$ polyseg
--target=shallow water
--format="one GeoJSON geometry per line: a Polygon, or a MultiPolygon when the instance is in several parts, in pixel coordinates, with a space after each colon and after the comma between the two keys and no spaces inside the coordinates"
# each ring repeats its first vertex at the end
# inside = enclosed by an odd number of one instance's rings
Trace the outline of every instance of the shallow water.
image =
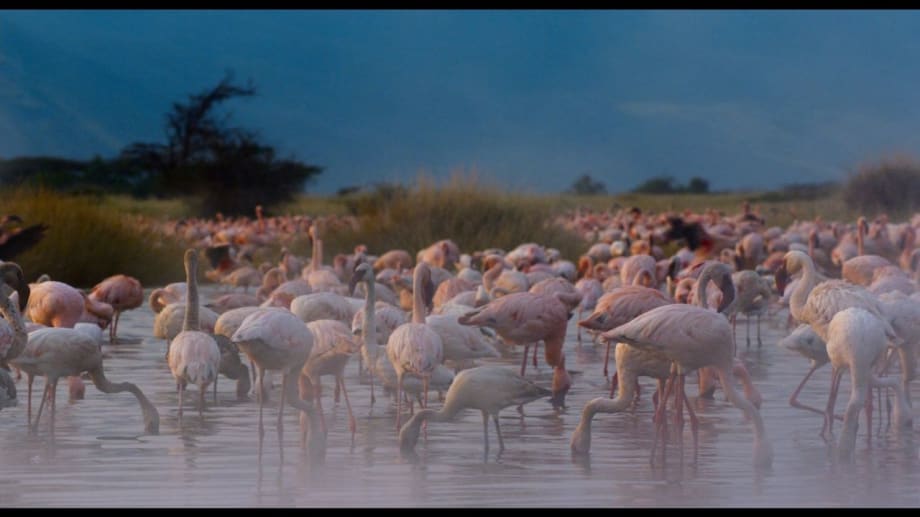
{"type": "MultiPolygon", "coordinates": [[[[557,416],[546,399],[525,405],[523,419],[513,407],[502,411],[501,423],[507,449],[498,457],[494,427],[490,426],[491,449],[484,463],[480,412],[466,411],[451,423],[430,423],[427,440],[419,439],[416,459],[401,459],[394,427],[395,405],[379,393],[371,414],[369,385],[359,384],[357,357],[346,368],[346,382],[358,425],[353,447],[350,442],[344,398],[338,406],[332,402],[333,378],[324,378],[324,407],[329,433],[325,464],[311,464],[299,446],[299,417],[290,406],[284,410],[283,458],[276,433],[277,386],[265,414],[265,449],[260,463],[257,444],[258,403],[236,401],[234,381],[220,377],[216,408],[209,391],[204,419],[199,419],[192,396],[187,397],[182,427],[178,426],[176,386],[165,361],[165,341],[152,337],[153,314],[147,305],[121,316],[118,345],[105,345],[105,373],[112,382],[136,382],[160,411],[160,435],[144,435],[140,409],[130,393],[104,395],[87,382],[86,399],[68,404],[66,382],[59,383],[55,436],[52,442],[45,413],[37,435],[30,435],[26,425],[26,384],[19,381],[19,406],[0,410],[0,506],[919,506],[920,467],[913,432],[898,437],[876,413],[870,442],[862,416],[853,462],[839,464],[819,435],[822,417],[788,406],[788,397],[808,370],[808,361],[775,345],[784,332],[785,313],[762,321],[763,347],[744,345],[744,319],[738,322],[738,349],[763,397],[762,414],[775,453],[771,470],[752,468],[752,425],[717,391],[714,401],[695,401],[695,376],[688,376],[688,392],[700,418],[699,457],[694,465],[689,424],[683,432],[684,455],[682,463],[672,424],[666,463],[649,464],[654,429],[651,421],[654,381],[644,378],[637,412],[595,417],[591,452],[588,459],[573,459],[568,444],[585,402],[610,390],[602,371],[604,347],[587,343],[577,346],[573,321],[566,344],[568,368],[574,373],[574,384],[567,398],[568,409],[557,416]]],[[[823,408],[830,381],[829,365],[814,373],[799,400],[823,408]]],[[[541,346],[537,371],[528,363],[527,375],[549,388],[552,370],[544,362],[541,346]]],[[[849,396],[849,379],[844,377],[837,407],[841,413],[849,396]]],[[[520,347],[510,357],[489,361],[519,367],[520,347]]],[[[37,406],[44,382],[36,379],[33,403],[37,406]]],[[[204,299],[219,291],[213,286],[203,288],[204,299]]],[[[912,399],[920,401],[920,388],[915,386],[912,399]]]]}

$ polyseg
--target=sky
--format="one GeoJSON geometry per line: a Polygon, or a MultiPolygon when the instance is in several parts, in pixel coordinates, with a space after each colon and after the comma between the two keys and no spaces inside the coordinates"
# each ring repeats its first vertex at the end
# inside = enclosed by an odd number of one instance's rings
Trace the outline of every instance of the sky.
{"type": "Polygon", "coordinates": [[[920,11],[6,11],[0,11],[0,158],[49,154],[83,159],[115,155],[127,143],[164,141],[164,118],[172,103],[216,85],[228,69],[242,82],[252,78],[259,95],[226,103],[235,125],[253,129],[282,155],[324,167],[324,172],[307,190],[319,193],[384,181],[410,183],[421,173],[443,179],[455,173],[474,174],[492,185],[534,192],[559,192],[584,173],[604,182],[610,192],[626,192],[650,177],[668,175],[683,183],[695,175],[706,178],[714,190],[779,188],[783,184],[844,179],[856,166],[897,154],[920,155],[920,11]]]}

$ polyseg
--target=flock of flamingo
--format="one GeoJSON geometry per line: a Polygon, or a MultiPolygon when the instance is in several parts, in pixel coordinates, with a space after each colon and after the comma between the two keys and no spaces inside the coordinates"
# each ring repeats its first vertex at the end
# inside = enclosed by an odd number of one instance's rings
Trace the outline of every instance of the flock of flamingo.
{"type": "MultiPolygon", "coordinates": [[[[334,377],[334,400],[346,399],[352,442],[357,426],[343,374],[350,357],[356,354],[361,377],[370,382],[373,405],[375,383],[394,395],[400,450],[410,455],[428,422],[449,421],[463,409],[477,409],[482,413],[484,449],[488,455],[490,416],[502,451],[505,447],[498,416],[500,410],[546,397],[560,411],[574,381],[564,362],[568,320],[576,316],[580,344],[583,332],[606,348],[604,374],[613,348],[615,369],[610,392],[588,401],[569,443],[573,454],[589,454],[595,415],[631,411],[639,404],[639,376],[656,379],[653,460],[659,443],[668,442],[668,405],[673,401],[671,420],[681,429],[686,407],[696,450],[699,423],[686,390],[686,375],[697,371],[698,397],[711,397],[718,387],[753,425],[754,466],[770,466],[774,454],[760,410],[761,396],[736,353],[736,316],[746,316],[746,347],[751,345],[751,321],[756,320],[756,339],[760,347],[760,317],[788,307],[788,329],[800,324],[778,344],[811,360],[811,369],[790,396],[791,406],[823,415],[822,435],[846,459],[854,451],[860,410],[872,419],[871,387],[890,388],[895,392],[894,429],[901,431],[912,428],[910,390],[920,338],[920,249],[914,245],[920,214],[902,223],[860,218],[856,223],[801,221],[787,228],[771,227],[747,203],[740,214],[701,213],[571,212],[556,222],[592,243],[575,263],[561,257],[559,251],[529,242],[509,251],[494,248],[463,253],[452,240],[439,241],[413,255],[407,250],[387,250],[373,256],[364,245],[334,258],[332,267],[323,264],[323,234],[356,222],[347,218],[264,217],[258,208],[256,219],[184,220],[164,227],[190,242],[184,257],[186,279],[151,291],[146,301],[156,314],[152,335],[166,340],[166,361],[178,387],[178,419],[182,422],[187,388],[197,386],[198,418],[203,418],[210,386],[216,403],[219,376],[236,381],[236,396],[245,400],[253,389],[259,404],[259,452],[264,439],[263,409],[274,388],[266,372],[281,371],[277,425],[280,440],[285,402],[300,412],[301,442],[312,458],[324,457],[328,431],[322,406],[322,376],[334,377]],[[308,232],[313,242],[312,258],[298,257],[284,247],[277,263],[251,264],[254,248],[285,242],[300,232],[308,232]],[[814,372],[828,362],[834,371],[825,409],[800,404],[796,397],[814,372]],[[199,295],[199,262],[204,255],[211,263],[206,278],[227,285],[227,292],[204,304],[199,295]],[[539,344],[553,373],[550,387],[539,386],[526,373],[529,357],[536,366],[539,344]],[[523,348],[520,371],[488,362],[516,345],[523,348]],[[834,413],[837,391],[844,372],[850,375],[851,394],[842,418],[834,413]],[[439,409],[429,409],[429,390],[444,395],[439,409]],[[835,443],[832,426],[840,418],[844,429],[835,443]],[[404,401],[413,415],[403,423],[404,401]],[[662,247],[678,248],[669,258],[662,247]]],[[[17,384],[26,373],[29,430],[36,432],[45,405],[50,406],[50,429],[53,434],[57,381],[67,377],[71,398],[82,398],[84,375],[103,393],[132,392],[142,409],[145,433],[159,433],[159,412],[136,384],[109,382],[103,367],[103,329],[116,344],[120,313],[140,307],[146,298],[139,280],[120,274],[107,278],[87,292],[43,276],[31,284],[18,264],[0,262],[0,408],[17,404],[17,384]],[[45,388],[34,422],[31,414],[33,377],[45,376],[45,388]]]]}

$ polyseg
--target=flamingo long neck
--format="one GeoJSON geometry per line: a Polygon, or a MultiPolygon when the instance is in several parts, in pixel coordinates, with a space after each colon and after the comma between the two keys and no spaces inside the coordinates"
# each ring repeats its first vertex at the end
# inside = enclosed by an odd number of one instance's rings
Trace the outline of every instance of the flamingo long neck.
{"type": "Polygon", "coordinates": [[[158,434],[159,430],[159,415],[157,409],[151,403],[137,386],[129,382],[117,383],[112,383],[105,378],[101,363],[97,368],[88,372],[95,386],[101,391],[105,393],[118,393],[127,391],[132,393],[137,399],[142,409],[146,432],[153,434],[158,434]]]}
{"type": "Polygon", "coordinates": [[[789,304],[789,308],[792,315],[797,321],[802,321],[801,317],[808,297],[817,282],[816,273],[812,260],[802,260],[801,263],[802,274],[790,298],[789,304]]]}
{"type": "Polygon", "coordinates": [[[322,241],[322,234],[319,226],[314,226],[314,242],[312,252],[311,271],[319,271],[322,266],[322,258],[323,254],[322,241]]]}
{"type": "Polygon", "coordinates": [[[413,302],[412,323],[425,324],[426,311],[423,292],[424,288],[423,283],[424,281],[421,268],[417,268],[413,281],[413,302]]]}
{"type": "Polygon", "coordinates": [[[862,256],[865,254],[864,250],[864,246],[865,230],[866,224],[864,220],[860,219],[857,224],[857,245],[858,255],[862,256]]]}
{"type": "Polygon", "coordinates": [[[13,303],[8,296],[3,287],[0,287],[0,312],[3,316],[10,324],[18,338],[24,336],[27,338],[27,333],[20,313],[17,304],[13,303]]]}
{"type": "Polygon", "coordinates": [[[494,285],[494,282],[501,273],[504,267],[499,263],[490,268],[483,276],[482,281],[485,287],[487,292],[491,292],[494,285]]]}
{"type": "Polygon", "coordinates": [[[162,288],[156,288],[151,294],[149,300],[150,306],[154,313],[158,313],[162,311],[166,304],[163,302],[162,297],[166,295],[167,291],[162,288]]]}
{"type": "Polygon", "coordinates": [[[916,237],[915,231],[911,228],[907,228],[905,231],[906,233],[904,237],[902,250],[901,251],[900,262],[907,265],[907,269],[909,269],[910,261],[914,246],[916,237]]]}
{"type": "Polygon", "coordinates": [[[197,273],[195,269],[194,261],[187,258],[185,263],[187,279],[187,295],[185,311],[185,315],[183,323],[183,331],[195,330],[196,331],[200,330],[199,313],[199,303],[197,277],[197,273]]]}
{"type": "Polygon", "coordinates": [[[754,424],[754,457],[755,463],[759,466],[769,465],[772,461],[772,448],[766,436],[762,418],[759,411],[755,408],[753,404],[746,399],[740,396],[733,383],[733,377],[730,367],[723,366],[717,369],[722,387],[727,397],[732,404],[741,409],[754,424]]]}
{"type": "Polygon", "coordinates": [[[618,395],[616,399],[610,399],[602,397],[591,400],[584,407],[581,418],[574,432],[571,440],[574,447],[581,452],[586,452],[590,449],[591,437],[591,426],[595,413],[616,413],[626,411],[630,406],[635,396],[635,376],[628,372],[618,372],[618,395]]]}
{"type": "Polygon", "coordinates": [[[412,450],[417,442],[421,426],[425,421],[442,422],[450,420],[464,408],[449,396],[447,400],[440,410],[428,409],[424,409],[418,412],[404,425],[399,434],[401,448],[412,450]]]}
{"type": "Polygon", "coordinates": [[[12,302],[5,291],[8,287],[0,283],[0,312],[9,323],[14,332],[14,338],[13,343],[7,352],[5,357],[0,362],[5,363],[9,360],[19,355],[26,346],[28,339],[28,334],[26,330],[20,313],[17,304],[12,302]]]}
{"type": "Polygon", "coordinates": [[[376,364],[376,359],[379,348],[376,333],[375,306],[375,280],[372,275],[367,275],[364,280],[366,284],[366,291],[365,312],[362,330],[364,341],[363,358],[368,364],[372,366],[376,364]]]}

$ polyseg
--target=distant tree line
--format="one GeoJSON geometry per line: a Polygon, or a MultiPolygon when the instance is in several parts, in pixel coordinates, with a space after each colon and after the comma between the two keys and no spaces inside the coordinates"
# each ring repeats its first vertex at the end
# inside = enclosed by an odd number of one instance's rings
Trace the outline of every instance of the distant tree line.
{"type": "Polygon", "coordinates": [[[228,214],[251,214],[255,205],[261,204],[267,207],[291,199],[323,170],[318,166],[307,164],[294,158],[279,158],[274,147],[265,144],[255,132],[230,125],[230,114],[219,115],[216,110],[222,103],[233,98],[254,96],[257,92],[251,82],[245,85],[234,84],[232,72],[228,72],[216,86],[189,97],[185,103],[175,102],[166,116],[165,143],[136,142],[126,146],[115,158],[105,159],[98,156],[88,161],[46,157],[19,158],[0,161],[0,185],[32,184],[70,192],[90,192],[123,193],[139,197],[160,197],[193,196],[201,200],[200,210],[204,216],[219,211],[228,214]]]}
{"type": "Polygon", "coordinates": [[[631,191],[635,193],[658,194],[668,194],[683,193],[704,194],[709,192],[709,182],[701,177],[692,177],[686,186],[676,183],[675,178],[668,176],[657,176],[649,179],[639,185],[631,191]]]}

